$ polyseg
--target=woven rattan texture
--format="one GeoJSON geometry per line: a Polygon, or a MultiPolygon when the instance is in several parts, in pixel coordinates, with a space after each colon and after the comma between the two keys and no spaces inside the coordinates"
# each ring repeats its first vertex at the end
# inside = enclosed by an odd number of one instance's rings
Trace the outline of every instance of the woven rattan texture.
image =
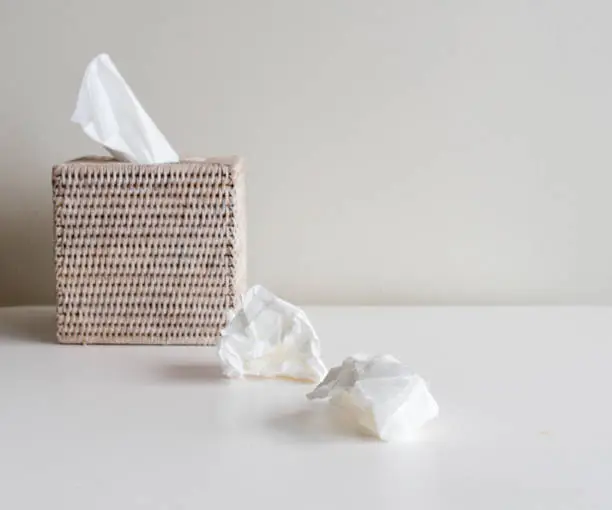
{"type": "Polygon", "coordinates": [[[148,165],[102,161],[77,161],[53,167],[54,229],[58,340],[63,343],[213,344],[226,323],[228,311],[236,307],[245,284],[245,242],[244,177],[237,159],[217,159],[170,164],[148,165]]]}

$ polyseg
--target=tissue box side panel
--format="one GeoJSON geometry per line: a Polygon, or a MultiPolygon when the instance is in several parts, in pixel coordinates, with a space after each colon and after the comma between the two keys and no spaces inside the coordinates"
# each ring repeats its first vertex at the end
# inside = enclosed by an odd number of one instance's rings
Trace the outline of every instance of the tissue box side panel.
{"type": "Polygon", "coordinates": [[[238,159],[211,159],[206,161],[151,165],[98,161],[71,162],[53,167],[54,239],[58,341],[62,343],[148,344],[214,344],[227,320],[227,312],[237,307],[246,282],[246,219],[244,209],[244,176],[238,159]]]}
{"type": "Polygon", "coordinates": [[[236,166],[236,172],[235,187],[236,193],[235,197],[236,203],[236,235],[234,240],[235,244],[234,250],[236,254],[236,269],[235,276],[237,300],[236,307],[240,306],[240,299],[246,292],[248,287],[247,272],[247,227],[246,204],[246,178],[241,161],[236,166]]]}

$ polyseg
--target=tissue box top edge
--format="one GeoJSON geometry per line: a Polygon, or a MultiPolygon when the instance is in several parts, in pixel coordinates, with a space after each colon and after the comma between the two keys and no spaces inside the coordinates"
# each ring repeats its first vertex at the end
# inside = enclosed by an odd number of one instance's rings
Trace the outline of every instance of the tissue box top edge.
{"type": "Polygon", "coordinates": [[[69,165],[71,166],[80,164],[87,165],[109,165],[109,164],[128,167],[153,167],[181,165],[193,163],[198,164],[220,164],[232,166],[236,172],[242,170],[243,160],[240,156],[214,157],[204,158],[196,157],[182,158],[179,162],[169,163],[143,164],[119,161],[111,157],[103,156],[86,156],[74,159],[53,166],[54,173],[69,165]]]}

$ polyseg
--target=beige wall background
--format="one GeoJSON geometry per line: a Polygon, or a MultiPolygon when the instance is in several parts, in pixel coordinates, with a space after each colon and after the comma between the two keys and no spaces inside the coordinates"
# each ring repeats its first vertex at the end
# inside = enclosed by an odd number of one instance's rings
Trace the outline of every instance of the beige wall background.
{"type": "Polygon", "coordinates": [[[612,135],[612,36],[609,30],[612,8],[608,1],[536,0],[344,0],[170,0],[0,0],[0,247],[0,304],[53,302],[53,282],[50,165],[82,154],[103,153],[69,121],[85,66],[98,52],[108,52],[151,116],[182,155],[244,155],[248,164],[250,279],[302,303],[612,303],[612,241],[610,237],[612,153],[609,140],[612,135]]]}

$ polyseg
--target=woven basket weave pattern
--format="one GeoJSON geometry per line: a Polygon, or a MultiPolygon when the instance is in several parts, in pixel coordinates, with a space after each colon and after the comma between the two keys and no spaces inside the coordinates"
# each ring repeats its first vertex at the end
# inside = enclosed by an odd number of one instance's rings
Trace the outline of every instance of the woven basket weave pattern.
{"type": "Polygon", "coordinates": [[[245,283],[245,250],[244,179],[237,159],[154,165],[92,161],[78,161],[56,166],[53,170],[53,181],[58,341],[69,343],[213,344],[227,321],[227,311],[236,307],[245,283]]]}

